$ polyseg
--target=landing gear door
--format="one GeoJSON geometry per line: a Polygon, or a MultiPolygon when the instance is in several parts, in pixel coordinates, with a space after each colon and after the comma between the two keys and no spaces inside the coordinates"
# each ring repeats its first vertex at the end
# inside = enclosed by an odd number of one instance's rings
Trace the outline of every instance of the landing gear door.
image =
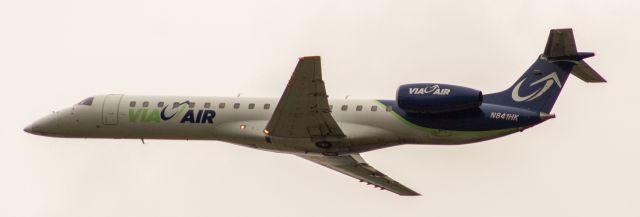
{"type": "Polygon", "coordinates": [[[122,96],[121,94],[111,94],[106,96],[103,103],[102,112],[102,123],[106,125],[116,125],[118,122],[118,111],[120,103],[122,96]]]}

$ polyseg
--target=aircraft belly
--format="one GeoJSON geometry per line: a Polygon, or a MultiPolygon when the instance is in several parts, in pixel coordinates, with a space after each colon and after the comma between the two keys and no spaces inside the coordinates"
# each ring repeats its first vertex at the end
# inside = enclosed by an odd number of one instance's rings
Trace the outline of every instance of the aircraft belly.
{"type": "Polygon", "coordinates": [[[270,136],[268,138],[264,131],[267,121],[265,120],[255,120],[251,121],[233,121],[217,124],[210,134],[217,140],[228,142],[238,145],[270,151],[290,153],[296,153],[321,152],[309,138],[282,138],[270,136]]]}
{"type": "Polygon", "coordinates": [[[380,140],[378,146],[382,147],[386,147],[399,144],[423,144],[446,145],[453,145],[464,144],[482,141],[499,137],[517,132],[521,129],[515,128],[510,128],[494,130],[476,131],[464,131],[448,130],[422,127],[405,120],[394,112],[379,112],[366,114],[356,113],[336,114],[336,119],[348,138],[354,138],[352,141],[352,146],[377,144],[375,140],[380,140]]]}
{"type": "Polygon", "coordinates": [[[357,153],[367,151],[388,147],[400,144],[400,137],[396,134],[388,130],[381,128],[373,126],[353,123],[346,123],[338,123],[340,127],[347,136],[349,147],[349,151],[353,153],[357,153]]]}

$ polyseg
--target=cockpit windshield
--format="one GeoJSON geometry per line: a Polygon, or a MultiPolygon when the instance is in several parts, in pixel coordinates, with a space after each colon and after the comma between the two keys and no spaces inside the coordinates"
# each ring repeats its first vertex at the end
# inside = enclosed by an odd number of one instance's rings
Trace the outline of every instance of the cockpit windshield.
{"type": "Polygon", "coordinates": [[[84,105],[91,106],[93,101],[94,97],[91,97],[87,98],[78,103],[78,105],[84,105]]]}

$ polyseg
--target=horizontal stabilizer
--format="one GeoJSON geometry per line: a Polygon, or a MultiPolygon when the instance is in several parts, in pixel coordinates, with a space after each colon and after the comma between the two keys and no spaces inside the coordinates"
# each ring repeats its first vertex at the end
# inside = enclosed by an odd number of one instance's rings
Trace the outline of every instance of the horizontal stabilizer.
{"type": "Polygon", "coordinates": [[[574,38],[572,29],[551,29],[546,46],[544,51],[543,56],[552,59],[562,57],[572,57],[577,55],[577,50],[574,38]]]}
{"type": "Polygon", "coordinates": [[[572,29],[552,29],[549,34],[549,36],[543,55],[543,57],[553,61],[561,61],[565,60],[572,61],[576,64],[570,72],[572,74],[586,82],[605,82],[607,81],[585,62],[582,60],[594,56],[594,53],[588,52],[577,52],[576,45],[572,29]]]}
{"type": "Polygon", "coordinates": [[[584,61],[578,61],[578,63],[573,68],[571,72],[574,75],[585,82],[596,82],[594,83],[606,82],[606,80],[600,75],[584,61]]]}

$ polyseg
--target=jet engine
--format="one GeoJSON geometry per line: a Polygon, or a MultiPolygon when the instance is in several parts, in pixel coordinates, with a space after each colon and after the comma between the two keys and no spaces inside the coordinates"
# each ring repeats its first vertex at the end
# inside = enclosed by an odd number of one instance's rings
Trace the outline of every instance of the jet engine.
{"type": "Polygon", "coordinates": [[[482,92],[474,89],[453,85],[433,83],[416,83],[402,85],[398,88],[396,98],[398,106],[407,112],[412,113],[422,113],[429,114],[450,112],[476,108],[482,103],[482,92]]]}

